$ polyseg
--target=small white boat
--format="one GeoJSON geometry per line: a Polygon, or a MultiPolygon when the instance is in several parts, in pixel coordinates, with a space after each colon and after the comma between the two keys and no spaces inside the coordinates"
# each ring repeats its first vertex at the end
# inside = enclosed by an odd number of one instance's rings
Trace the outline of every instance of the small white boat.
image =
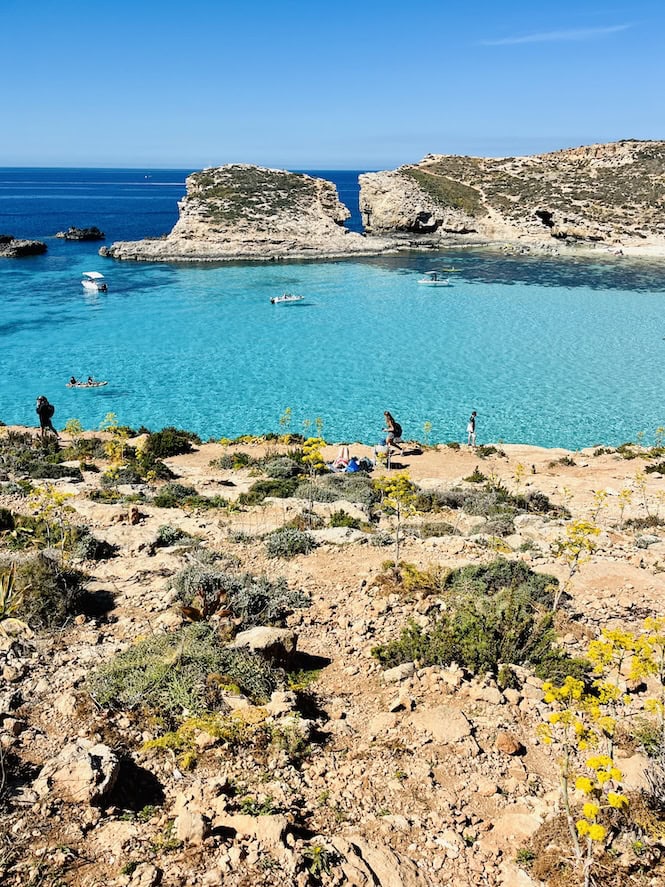
{"type": "Polygon", "coordinates": [[[104,278],[104,275],[98,272],[94,271],[92,272],[83,272],[81,284],[84,288],[88,290],[106,292],[107,290],[107,285],[104,278]]]}
{"type": "Polygon", "coordinates": [[[284,293],[283,295],[271,298],[270,300],[271,304],[291,304],[305,300],[303,296],[289,293],[284,293]]]}
{"type": "Polygon", "coordinates": [[[430,271],[424,272],[424,276],[418,280],[418,284],[432,286],[447,286],[451,284],[448,278],[443,276],[443,273],[439,271],[430,271]]]}

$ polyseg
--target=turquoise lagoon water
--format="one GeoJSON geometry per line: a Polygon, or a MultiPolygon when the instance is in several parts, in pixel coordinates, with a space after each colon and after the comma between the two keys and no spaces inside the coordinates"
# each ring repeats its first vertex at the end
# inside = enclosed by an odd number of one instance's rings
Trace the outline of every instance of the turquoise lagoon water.
{"type": "Polygon", "coordinates": [[[478,410],[478,442],[503,441],[575,448],[601,443],[616,444],[665,424],[663,395],[665,266],[620,260],[590,261],[507,257],[482,253],[415,254],[324,263],[200,266],[114,262],[97,256],[98,244],[71,244],[49,237],[68,224],[98,224],[114,239],[160,233],[172,226],[185,173],[153,172],[163,184],[140,172],[122,171],[123,178],[98,184],[105,171],[42,171],[23,171],[23,189],[16,184],[19,171],[0,170],[0,231],[50,239],[46,257],[0,261],[0,419],[6,423],[35,424],[34,397],[45,393],[56,406],[56,426],[75,416],[87,427],[96,427],[109,411],[123,424],[159,428],[170,423],[199,432],[203,437],[280,431],[279,418],[287,406],[292,408],[291,431],[301,431],[303,421],[322,417],[327,439],[377,441],[387,408],[401,421],[407,437],[421,437],[424,422],[432,422],[432,441],[462,440],[469,411],[478,410]],[[461,269],[447,289],[418,286],[422,270],[453,264],[461,269]],[[109,293],[89,294],[80,287],[81,271],[97,269],[108,277],[109,293]],[[64,387],[70,375],[109,379],[106,389],[73,391],[64,387]],[[271,306],[270,298],[287,290],[305,295],[305,302],[289,306],[271,306]]]}

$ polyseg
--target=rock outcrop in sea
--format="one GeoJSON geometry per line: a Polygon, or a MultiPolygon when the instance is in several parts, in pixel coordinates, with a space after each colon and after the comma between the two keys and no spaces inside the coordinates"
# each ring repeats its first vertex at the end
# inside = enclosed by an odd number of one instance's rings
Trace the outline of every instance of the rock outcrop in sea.
{"type": "Polygon", "coordinates": [[[93,226],[85,228],[79,228],[71,225],[67,230],[55,234],[56,238],[74,241],[96,241],[105,239],[105,233],[100,230],[97,226],[93,226]]]}
{"type": "Polygon", "coordinates": [[[0,258],[16,258],[44,254],[47,250],[47,245],[40,241],[15,238],[13,235],[4,234],[0,234],[0,258]]]}
{"type": "Polygon", "coordinates": [[[536,244],[580,245],[637,248],[642,252],[665,252],[665,224],[662,217],[665,204],[665,141],[628,141],[586,146],[526,157],[486,158],[431,154],[418,163],[394,170],[361,175],[360,210],[368,235],[399,236],[414,246],[519,241],[536,244]]]}
{"type": "MultiPolygon", "coordinates": [[[[344,223],[351,213],[339,200],[335,186],[330,181],[301,174],[244,164],[230,164],[217,168],[210,168],[190,175],[186,182],[187,193],[179,204],[180,216],[171,233],[162,238],[128,242],[117,242],[100,250],[100,254],[118,259],[190,261],[219,261],[233,259],[264,260],[314,258],[376,253],[377,243],[369,244],[366,238],[345,228],[344,223]]],[[[390,245],[384,240],[379,241],[383,248],[390,245]]]]}

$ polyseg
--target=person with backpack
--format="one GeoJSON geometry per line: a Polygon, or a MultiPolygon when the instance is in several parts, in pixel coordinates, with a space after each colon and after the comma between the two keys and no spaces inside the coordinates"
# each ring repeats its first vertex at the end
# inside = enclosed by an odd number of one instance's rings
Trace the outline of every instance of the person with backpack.
{"type": "Polygon", "coordinates": [[[59,441],[59,436],[57,431],[52,424],[52,418],[55,412],[55,407],[50,403],[44,395],[37,398],[36,409],[40,421],[41,433],[43,439],[47,431],[51,431],[59,441]]]}

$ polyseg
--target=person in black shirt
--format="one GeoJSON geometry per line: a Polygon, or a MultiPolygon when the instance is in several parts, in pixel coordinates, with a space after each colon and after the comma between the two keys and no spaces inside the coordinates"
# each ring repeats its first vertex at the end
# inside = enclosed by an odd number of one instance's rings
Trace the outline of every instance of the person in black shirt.
{"type": "Polygon", "coordinates": [[[58,440],[59,436],[52,423],[52,416],[54,415],[55,409],[53,405],[49,403],[48,399],[43,395],[37,398],[36,409],[40,421],[41,433],[43,439],[47,431],[51,431],[58,440]]]}

